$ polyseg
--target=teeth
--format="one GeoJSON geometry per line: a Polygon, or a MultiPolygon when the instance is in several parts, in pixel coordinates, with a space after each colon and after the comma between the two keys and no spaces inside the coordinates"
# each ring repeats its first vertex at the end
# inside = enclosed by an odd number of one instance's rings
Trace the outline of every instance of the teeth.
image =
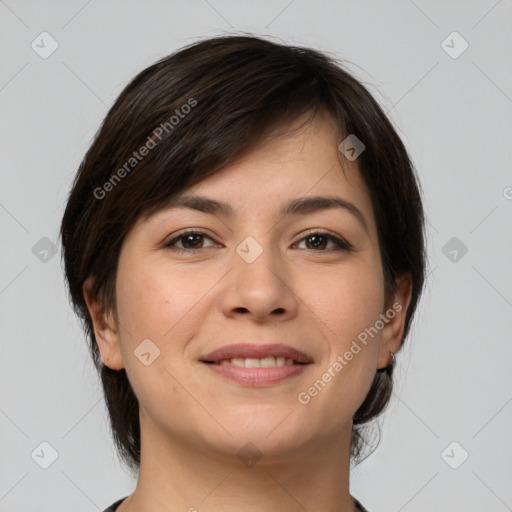
{"type": "Polygon", "coordinates": [[[292,365],[294,364],[294,360],[291,358],[277,357],[269,356],[271,357],[260,358],[262,359],[252,358],[237,358],[227,359],[223,360],[218,363],[223,365],[227,364],[231,364],[235,366],[249,368],[256,368],[261,367],[268,368],[277,366],[292,365]]]}

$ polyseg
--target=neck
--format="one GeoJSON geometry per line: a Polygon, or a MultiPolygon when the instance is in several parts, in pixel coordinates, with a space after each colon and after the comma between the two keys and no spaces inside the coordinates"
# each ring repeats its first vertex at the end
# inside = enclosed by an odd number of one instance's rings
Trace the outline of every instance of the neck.
{"type": "Polygon", "coordinates": [[[174,440],[150,423],[143,425],[141,420],[141,461],[137,486],[134,492],[118,507],[118,512],[175,512],[207,510],[211,512],[260,512],[320,510],[328,512],[355,512],[356,510],[349,492],[349,477],[351,424],[339,437],[297,448],[291,453],[275,455],[263,455],[259,460],[250,461],[244,457],[237,457],[237,453],[229,454],[211,449],[207,451],[197,443],[191,446],[185,439],[174,440]]]}

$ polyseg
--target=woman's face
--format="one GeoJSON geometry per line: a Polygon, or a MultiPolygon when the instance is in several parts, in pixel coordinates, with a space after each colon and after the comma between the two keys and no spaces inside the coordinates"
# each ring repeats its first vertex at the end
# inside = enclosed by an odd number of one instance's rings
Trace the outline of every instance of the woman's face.
{"type": "Polygon", "coordinates": [[[366,396],[377,369],[389,363],[389,350],[396,351],[400,343],[405,310],[386,316],[383,276],[373,208],[355,162],[344,161],[345,174],[341,167],[336,133],[330,118],[319,114],[311,126],[294,134],[276,138],[187,190],[183,195],[225,203],[233,213],[201,211],[183,206],[170,208],[136,224],[125,239],[119,259],[116,287],[119,329],[103,329],[95,321],[95,331],[103,360],[113,369],[125,368],[140,405],[141,429],[180,444],[187,443],[199,449],[234,454],[252,442],[263,455],[284,455],[300,448],[311,449],[349,441],[352,416],[366,396]],[[280,344],[308,355],[310,364],[287,366],[278,354],[265,360],[263,352],[246,351],[269,344],[280,344]],[[352,207],[304,208],[282,213],[290,203],[314,197],[340,198],[352,207]],[[228,364],[206,362],[213,351],[234,344],[252,345],[218,356],[228,364]],[[349,243],[353,250],[337,245],[336,238],[349,243]]]}

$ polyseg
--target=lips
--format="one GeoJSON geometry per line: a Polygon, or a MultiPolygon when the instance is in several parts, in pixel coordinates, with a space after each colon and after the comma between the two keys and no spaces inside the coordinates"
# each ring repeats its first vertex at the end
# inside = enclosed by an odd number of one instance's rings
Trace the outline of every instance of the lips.
{"type": "Polygon", "coordinates": [[[296,378],[305,373],[312,365],[313,361],[312,357],[297,349],[287,345],[279,344],[237,344],[224,346],[205,355],[200,360],[208,371],[243,387],[267,387],[272,386],[292,378],[296,378]]]}
{"type": "Polygon", "coordinates": [[[205,363],[218,363],[221,361],[237,358],[246,359],[262,359],[268,357],[293,359],[294,363],[303,364],[313,363],[312,357],[293,347],[283,344],[234,344],[221,347],[201,357],[200,360],[205,363]]]}

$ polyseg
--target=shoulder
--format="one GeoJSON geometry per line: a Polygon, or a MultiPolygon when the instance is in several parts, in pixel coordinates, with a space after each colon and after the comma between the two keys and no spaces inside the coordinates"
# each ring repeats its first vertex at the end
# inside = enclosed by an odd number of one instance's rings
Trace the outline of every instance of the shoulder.
{"type": "Polygon", "coordinates": [[[111,505],[106,509],[102,512],[115,512],[120,505],[126,498],[125,496],[124,498],[120,499],[111,505]]]}
{"type": "Polygon", "coordinates": [[[352,499],[356,508],[357,511],[360,512],[369,512],[356,498],[352,497],[352,499]]]}

